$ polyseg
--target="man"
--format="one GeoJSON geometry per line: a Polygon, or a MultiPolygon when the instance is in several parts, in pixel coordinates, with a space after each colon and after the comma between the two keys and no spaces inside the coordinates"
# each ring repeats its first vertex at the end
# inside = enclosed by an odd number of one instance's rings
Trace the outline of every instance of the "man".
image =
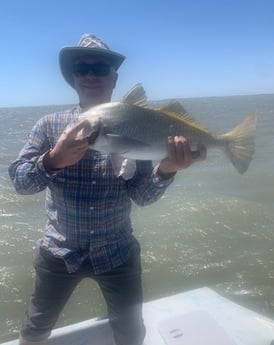
{"type": "Polygon", "coordinates": [[[20,337],[20,345],[35,344],[44,344],[69,297],[82,278],[91,277],[97,281],[107,304],[109,320],[113,331],[114,340],[117,345],[139,345],[143,343],[145,328],[142,317],[142,297],[140,251],[139,244],[132,234],[130,214],[132,200],[139,205],[151,204],[159,199],[173,180],[175,173],[206,157],[206,149],[201,147],[201,156],[193,159],[187,139],[181,137],[167,138],[168,155],[154,170],[150,161],[136,161],[136,174],[128,181],[114,175],[110,158],[107,154],[89,149],[94,139],[82,139],[79,133],[85,125],[84,121],[78,121],[79,114],[90,107],[110,101],[118,76],[117,71],[126,57],[109,49],[107,45],[93,35],[85,34],[81,39],[78,46],[66,47],[60,51],[60,68],[65,79],[76,91],[79,97],[79,105],[71,110],[45,116],[33,127],[27,142],[9,169],[11,179],[18,193],[23,194],[33,194],[46,189],[47,224],[34,263],[36,274],[34,289],[30,303],[23,320],[20,337]]]}

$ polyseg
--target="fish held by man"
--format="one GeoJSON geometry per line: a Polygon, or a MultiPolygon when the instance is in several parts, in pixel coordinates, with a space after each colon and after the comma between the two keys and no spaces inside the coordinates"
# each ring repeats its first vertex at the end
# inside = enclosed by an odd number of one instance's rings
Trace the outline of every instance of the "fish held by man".
{"type": "Polygon", "coordinates": [[[83,138],[96,136],[95,140],[92,144],[92,149],[112,154],[112,162],[116,175],[121,175],[126,166],[131,166],[129,163],[136,160],[146,160],[159,161],[163,159],[167,156],[167,137],[172,136],[183,136],[187,138],[193,150],[203,143],[207,148],[214,147],[218,147],[223,148],[232,163],[238,172],[244,174],[248,168],[255,150],[255,139],[256,115],[254,114],[248,116],[239,124],[229,132],[222,134],[213,134],[205,127],[190,117],[179,102],[174,101],[158,109],[147,106],[145,91],[140,83],[139,83],[125,95],[120,102],[112,102],[92,107],[81,115],[81,119],[85,119],[87,123],[81,134],[83,138]]]}

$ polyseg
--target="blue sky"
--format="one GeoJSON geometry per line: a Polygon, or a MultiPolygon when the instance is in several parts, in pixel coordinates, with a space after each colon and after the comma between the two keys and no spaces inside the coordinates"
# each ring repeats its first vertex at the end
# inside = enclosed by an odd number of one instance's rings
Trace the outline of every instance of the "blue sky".
{"type": "Polygon", "coordinates": [[[66,84],[59,71],[58,56],[60,48],[66,45],[76,45],[82,33],[91,32],[101,38],[113,49],[127,56],[126,61],[120,69],[119,81],[112,99],[118,99],[136,83],[141,82],[146,90],[149,99],[219,96],[251,94],[274,93],[274,0],[139,0],[135,1],[125,0],[76,0],[1,0],[0,23],[0,39],[1,45],[0,64],[1,82],[0,107],[77,103],[77,97],[73,89],[66,84]]]}

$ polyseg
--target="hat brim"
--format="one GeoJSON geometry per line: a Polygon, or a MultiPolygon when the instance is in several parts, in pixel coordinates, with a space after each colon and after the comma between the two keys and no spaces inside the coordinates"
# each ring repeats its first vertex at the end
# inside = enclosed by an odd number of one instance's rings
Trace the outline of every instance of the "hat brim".
{"type": "Polygon", "coordinates": [[[72,73],[72,67],[75,61],[76,60],[81,57],[94,56],[101,56],[108,59],[110,64],[112,65],[115,70],[119,70],[118,69],[125,59],[125,57],[121,54],[114,52],[110,50],[90,48],[76,47],[65,47],[60,50],[59,56],[59,63],[62,74],[64,78],[68,83],[68,84],[74,88],[74,83],[72,73]]]}

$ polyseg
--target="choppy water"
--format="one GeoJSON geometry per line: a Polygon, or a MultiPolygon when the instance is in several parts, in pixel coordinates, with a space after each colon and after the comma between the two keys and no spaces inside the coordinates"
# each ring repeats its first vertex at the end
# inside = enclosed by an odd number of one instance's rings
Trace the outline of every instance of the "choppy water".
{"type": "MultiPolygon", "coordinates": [[[[214,150],[208,152],[208,160],[180,173],[163,198],[156,204],[143,208],[134,207],[132,215],[136,237],[141,241],[144,276],[144,292],[146,301],[181,291],[208,285],[228,298],[270,317],[274,318],[274,161],[273,157],[274,141],[274,95],[183,99],[182,102],[193,116],[214,131],[222,132],[231,128],[250,112],[256,111],[258,115],[258,123],[256,145],[256,153],[248,172],[242,176],[237,173],[221,152],[214,150]]],[[[10,183],[7,172],[8,165],[15,157],[24,142],[31,127],[37,119],[58,107],[11,108],[0,109],[0,218],[0,342],[15,338],[32,286],[32,255],[36,240],[40,237],[45,222],[43,193],[31,196],[22,196],[16,195],[10,183]]],[[[95,284],[91,281],[84,281],[75,292],[58,321],[58,326],[105,314],[105,304],[95,284]]]]}

